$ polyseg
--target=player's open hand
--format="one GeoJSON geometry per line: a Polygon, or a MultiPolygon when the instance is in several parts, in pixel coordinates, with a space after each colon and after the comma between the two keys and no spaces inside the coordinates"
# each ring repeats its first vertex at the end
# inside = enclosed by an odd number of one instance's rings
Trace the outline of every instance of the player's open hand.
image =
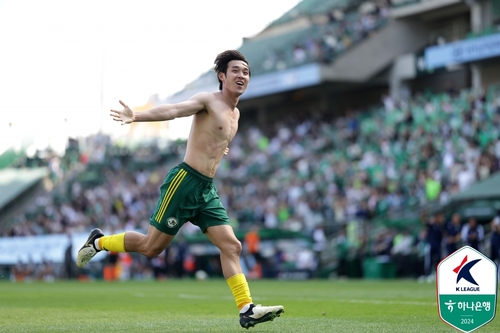
{"type": "Polygon", "coordinates": [[[123,106],[123,110],[110,110],[110,116],[116,121],[121,122],[122,125],[132,123],[134,120],[134,114],[132,110],[123,102],[120,99],[119,103],[123,106]]]}

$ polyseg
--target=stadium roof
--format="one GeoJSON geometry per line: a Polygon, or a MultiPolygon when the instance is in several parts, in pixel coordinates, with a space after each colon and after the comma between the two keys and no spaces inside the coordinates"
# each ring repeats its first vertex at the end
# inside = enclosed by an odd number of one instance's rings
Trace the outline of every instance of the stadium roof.
{"type": "Polygon", "coordinates": [[[498,173],[484,180],[475,183],[465,190],[451,197],[451,201],[453,202],[469,200],[486,199],[496,199],[500,198],[500,173],[498,173]]]}
{"type": "Polygon", "coordinates": [[[15,169],[9,168],[0,170],[0,209],[1,209],[13,200],[38,182],[47,175],[47,168],[22,169],[15,169]]]}

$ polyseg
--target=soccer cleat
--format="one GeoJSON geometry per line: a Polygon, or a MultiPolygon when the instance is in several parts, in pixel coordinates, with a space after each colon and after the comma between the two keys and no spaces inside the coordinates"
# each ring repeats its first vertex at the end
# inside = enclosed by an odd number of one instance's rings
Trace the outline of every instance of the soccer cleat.
{"type": "Polygon", "coordinates": [[[265,306],[250,304],[250,308],[244,313],[240,313],[240,325],[244,328],[249,329],[247,328],[253,327],[257,324],[265,322],[274,320],[274,318],[279,317],[284,311],[284,307],[280,305],[276,306],[265,306]]]}
{"type": "Polygon", "coordinates": [[[77,256],[76,264],[79,268],[83,268],[100,250],[95,249],[94,241],[104,235],[99,228],[92,229],[88,238],[86,242],[80,249],[77,256]]]}

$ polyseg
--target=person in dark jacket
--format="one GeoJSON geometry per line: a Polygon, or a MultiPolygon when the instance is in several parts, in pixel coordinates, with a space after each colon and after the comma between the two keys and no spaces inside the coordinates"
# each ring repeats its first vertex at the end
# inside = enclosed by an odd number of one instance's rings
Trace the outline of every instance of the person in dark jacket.
{"type": "Polygon", "coordinates": [[[449,255],[454,252],[460,247],[461,243],[461,229],[462,231],[461,217],[459,213],[455,213],[450,220],[447,225],[446,244],[446,255],[449,255]]]}
{"type": "Polygon", "coordinates": [[[478,224],[475,217],[470,217],[467,224],[462,228],[462,240],[465,245],[468,245],[477,250],[481,251],[482,246],[482,242],[484,238],[484,229],[482,225],[478,224]]]}

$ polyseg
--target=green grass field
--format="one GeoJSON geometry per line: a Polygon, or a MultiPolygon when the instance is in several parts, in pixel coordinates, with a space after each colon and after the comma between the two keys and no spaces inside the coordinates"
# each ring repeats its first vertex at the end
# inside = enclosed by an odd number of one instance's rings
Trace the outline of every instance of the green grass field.
{"type": "MultiPolygon", "coordinates": [[[[0,332],[218,332],[246,332],[239,326],[237,310],[225,281],[216,279],[199,282],[194,280],[154,282],[88,282],[20,283],[0,282],[0,332]]],[[[303,281],[274,281],[249,281],[254,302],[272,305],[281,304],[285,306],[285,312],[281,317],[250,329],[249,332],[346,332],[350,333],[361,332],[457,332],[441,321],[437,313],[435,285],[408,281],[350,281],[346,282],[321,280],[303,281]]],[[[500,321],[495,319],[487,325],[480,328],[476,332],[500,332],[500,321]]]]}

